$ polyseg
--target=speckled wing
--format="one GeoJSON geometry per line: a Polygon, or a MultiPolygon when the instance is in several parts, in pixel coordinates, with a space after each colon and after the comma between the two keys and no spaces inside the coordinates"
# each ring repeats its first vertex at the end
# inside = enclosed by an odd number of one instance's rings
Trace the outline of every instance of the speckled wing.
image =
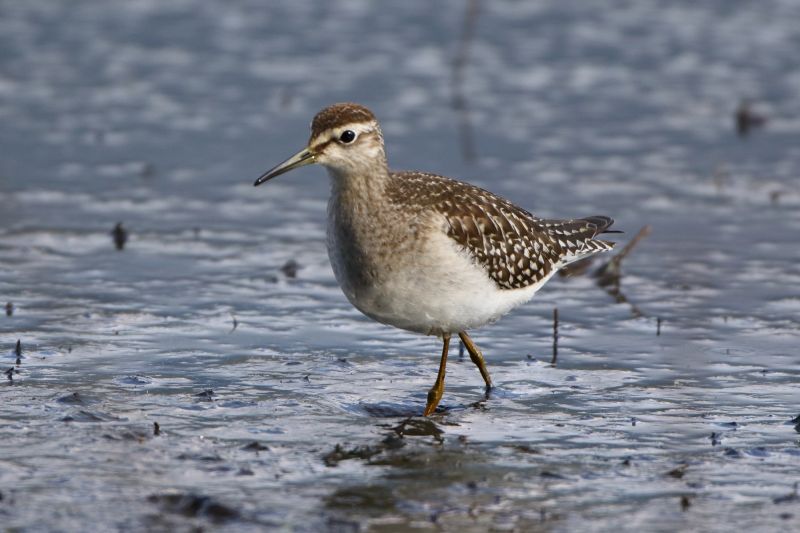
{"type": "Polygon", "coordinates": [[[448,222],[447,234],[472,255],[477,264],[481,265],[501,289],[524,288],[544,280],[558,268],[592,254],[611,249],[615,243],[593,239],[609,228],[614,221],[609,217],[599,216],[567,220],[549,220],[537,218],[525,210],[489,192],[465,183],[433,175],[420,173],[403,173],[402,180],[407,202],[424,203],[442,213],[448,222]]]}

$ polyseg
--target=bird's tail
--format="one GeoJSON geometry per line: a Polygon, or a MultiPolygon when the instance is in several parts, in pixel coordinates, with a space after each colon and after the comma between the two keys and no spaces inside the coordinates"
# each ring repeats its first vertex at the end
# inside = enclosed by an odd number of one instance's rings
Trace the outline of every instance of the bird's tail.
{"type": "Polygon", "coordinates": [[[600,215],[586,217],[579,220],[586,222],[589,228],[594,227],[594,233],[589,241],[587,241],[587,245],[591,243],[595,243],[603,248],[596,251],[604,251],[612,249],[616,243],[609,241],[595,239],[599,234],[618,233],[622,233],[622,231],[608,229],[613,225],[614,221],[611,217],[600,215]]]}
{"type": "Polygon", "coordinates": [[[561,260],[564,265],[579,260],[596,253],[610,250],[615,246],[615,242],[597,239],[598,235],[606,233],[618,233],[617,231],[608,229],[613,225],[613,218],[598,215],[578,219],[562,220],[549,220],[543,221],[551,237],[562,246],[563,253],[561,260]]]}

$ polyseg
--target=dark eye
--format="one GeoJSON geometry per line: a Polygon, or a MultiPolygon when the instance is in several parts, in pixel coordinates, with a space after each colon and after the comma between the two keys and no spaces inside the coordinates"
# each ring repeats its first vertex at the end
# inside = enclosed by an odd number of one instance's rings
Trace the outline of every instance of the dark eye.
{"type": "Polygon", "coordinates": [[[342,143],[347,144],[351,143],[355,140],[356,136],[355,132],[351,130],[346,130],[341,133],[339,139],[342,143]]]}

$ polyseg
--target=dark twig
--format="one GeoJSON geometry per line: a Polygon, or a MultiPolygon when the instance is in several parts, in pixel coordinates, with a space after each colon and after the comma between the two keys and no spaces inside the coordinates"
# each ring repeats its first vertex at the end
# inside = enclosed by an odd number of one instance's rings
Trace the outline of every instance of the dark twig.
{"type": "Polygon", "coordinates": [[[555,367],[557,363],[558,349],[558,331],[559,319],[558,308],[554,308],[553,313],[553,343],[551,365],[553,367],[555,367]]]}
{"type": "Polygon", "coordinates": [[[122,222],[118,222],[115,226],[111,233],[116,249],[120,251],[124,249],[125,244],[128,238],[128,234],[125,228],[123,227],[122,222]]]}
{"type": "Polygon", "coordinates": [[[296,278],[298,271],[300,267],[299,263],[293,259],[289,259],[281,268],[281,270],[286,277],[292,279],[296,278]]]}
{"type": "Polygon", "coordinates": [[[686,512],[691,506],[691,502],[688,496],[684,495],[682,495],[680,499],[680,504],[682,512],[686,512]]]}
{"type": "Polygon", "coordinates": [[[608,293],[615,298],[617,303],[625,303],[630,305],[632,314],[636,317],[644,316],[644,313],[634,304],[630,302],[622,292],[620,287],[622,274],[621,267],[623,260],[643,238],[650,235],[652,228],[648,225],[643,227],[625,247],[617,254],[604,264],[599,267],[593,274],[597,281],[598,285],[605,288],[608,293]]]}
{"type": "Polygon", "coordinates": [[[753,111],[751,104],[748,100],[743,100],[740,104],[735,114],[735,122],[738,135],[743,138],[747,136],[751,129],[764,126],[768,119],[764,116],[753,111]]]}
{"type": "MultiPolygon", "coordinates": [[[[649,235],[652,229],[648,224],[642,228],[637,234],[621,251],[595,270],[593,275],[599,279],[598,283],[602,286],[606,286],[615,283],[621,275],[620,269],[622,260],[628,255],[641,239],[649,235]]],[[[598,256],[594,255],[570,264],[559,270],[559,276],[564,277],[572,277],[584,274],[598,256]]]]}
{"type": "Polygon", "coordinates": [[[643,238],[647,237],[651,233],[652,229],[650,225],[646,225],[640,229],[634,237],[623,249],[595,271],[594,275],[598,280],[598,284],[603,287],[614,284],[619,285],[621,274],[621,264],[623,260],[643,238]]]}

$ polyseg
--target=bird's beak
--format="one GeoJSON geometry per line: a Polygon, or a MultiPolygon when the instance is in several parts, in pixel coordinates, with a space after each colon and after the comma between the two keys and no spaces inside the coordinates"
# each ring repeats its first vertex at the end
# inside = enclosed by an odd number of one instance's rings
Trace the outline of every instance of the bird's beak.
{"type": "Polygon", "coordinates": [[[271,179],[296,168],[315,163],[315,156],[307,147],[291,157],[263,174],[255,181],[254,186],[258,186],[271,179]]]}

